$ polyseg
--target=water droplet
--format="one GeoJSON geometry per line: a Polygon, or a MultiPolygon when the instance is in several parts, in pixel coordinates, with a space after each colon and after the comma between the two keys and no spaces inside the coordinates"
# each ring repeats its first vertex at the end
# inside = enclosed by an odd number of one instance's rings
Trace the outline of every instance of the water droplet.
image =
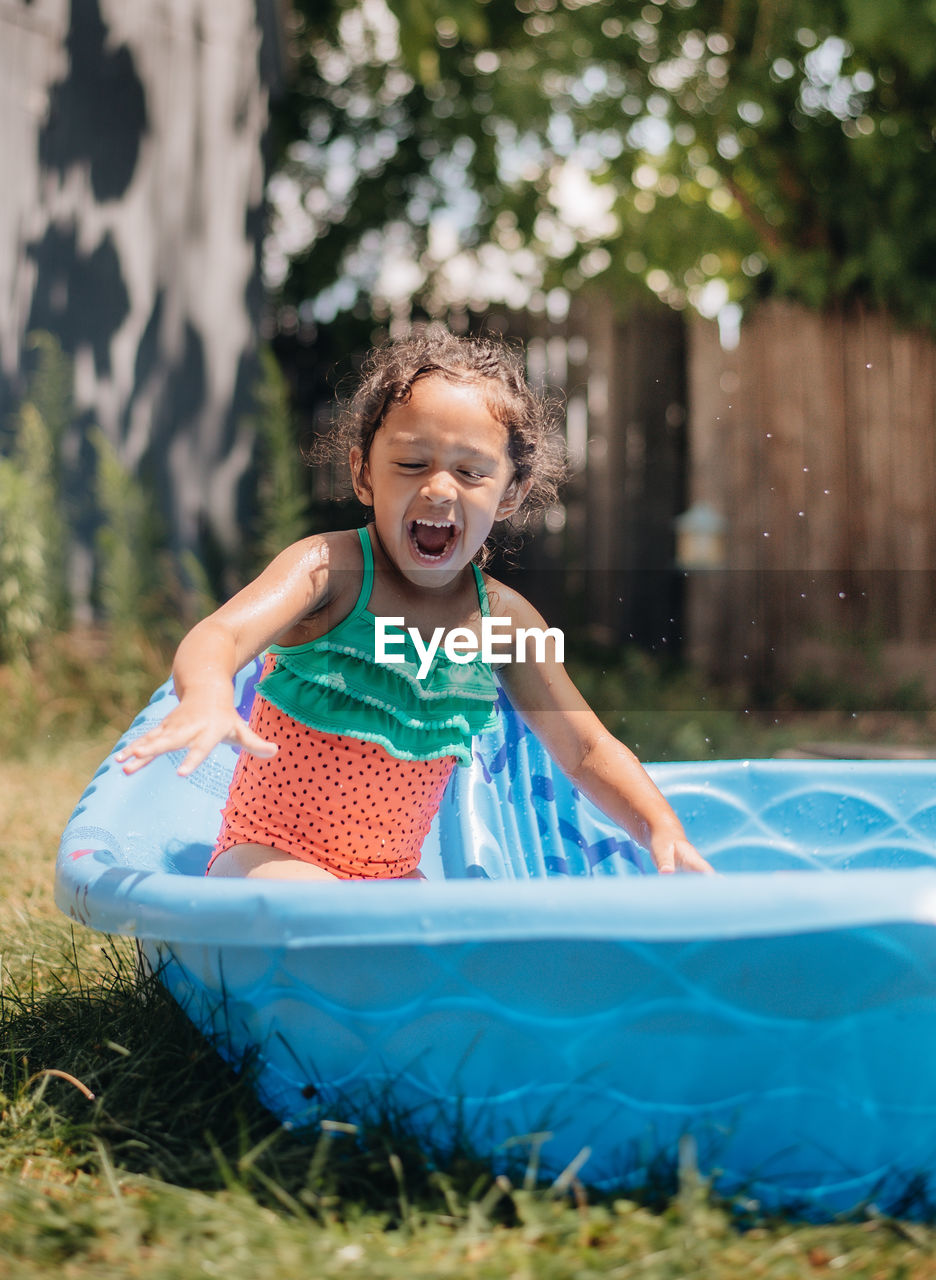
{"type": "Polygon", "coordinates": [[[873,367],[872,363],[867,363],[865,367],[867,368],[865,369],[870,369],[873,367]]]}
{"type": "Polygon", "coordinates": [[[763,531],[763,535],[765,538],[769,538],[771,534],[767,531],[763,531]]]}
{"type": "Polygon", "coordinates": [[[838,598],[843,600],[846,599],[846,594],[844,591],[840,591],[839,593],[838,591],[838,598]]]}
{"type": "Polygon", "coordinates": [[[829,495],[831,492],[831,490],[827,488],[823,490],[824,495],[829,495]]]}
{"type": "Polygon", "coordinates": [[[808,473],[809,469],[809,467],[805,465],[802,469],[804,473],[808,473]]]}
{"type": "Polygon", "coordinates": [[[799,517],[804,517],[805,513],[802,509],[797,513],[799,517]]]}
{"type": "Polygon", "coordinates": [[[766,434],[766,438],[768,439],[772,439],[772,433],[768,432],[766,434]]]}

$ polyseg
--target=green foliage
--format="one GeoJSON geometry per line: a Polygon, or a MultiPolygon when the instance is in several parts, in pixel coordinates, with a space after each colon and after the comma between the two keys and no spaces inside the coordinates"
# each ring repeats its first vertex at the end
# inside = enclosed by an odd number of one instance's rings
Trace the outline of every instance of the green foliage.
{"type": "Polygon", "coordinates": [[[645,761],[728,758],[751,753],[757,733],[754,724],[745,723],[744,711],[728,693],[708,688],[696,672],[657,661],[652,656],[635,647],[601,655],[591,654],[572,658],[567,665],[574,682],[607,728],[645,761]]]}
{"type": "Polygon", "coordinates": [[[60,496],[56,482],[54,445],[48,428],[34,403],[26,402],[20,409],[13,451],[10,457],[0,457],[0,657],[24,656],[33,640],[45,629],[61,624],[65,607],[64,532],[60,514],[60,496]]]}
{"type": "Polygon", "coordinates": [[[102,520],[97,537],[98,567],[98,598],[103,614],[117,631],[125,635],[164,616],[165,591],[168,579],[167,566],[158,553],[160,539],[152,501],[141,482],[128,473],[114,447],[100,430],[94,430],[92,440],[97,457],[97,502],[102,520]]]}
{"type": "Polygon", "coordinates": [[[788,688],[775,690],[773,698],[754,702],[745,692],[709,685],[697,671],[659,659],[635,647],[609,652],[582,652],[571,655],[567,665],[571,677],[604,724],[644,761],[772,757],[821,739],[836,741],[845,756],[851,743],[860,757],[870,743],[886,744],[930,751],[936,724],[931,702],[918,679],[894,685],[852,656],[837,675],[806,671],[788,688]]]}
{"type": "Polygon", "coordinates": [[[309,531],[309,497],[300,462],[289,389],[279,364],[269,347],[261,349],[261,374],[254,392],[257,411],[252,423],[258,438],[260,462],[254,544],[257,569],[262,568],[287,546],[307,535],[309,531]]]}
{"type": "MultiPolygon", "coordinates": [[[[53,336],[36,332],[27,342],[36,355],[24,399],[0,440],[0,660],[33,658],[43,643],[47,652],[55,632],[70,625],[72,606],[69,589],[69,552],[89,514],[84,500],[86,481],[66,465],[65,457],[78,452],[72,393],[72,365],[53,336]]],[[[143,481],[127,472],[114,445],[98,428],[79,428],[91,441],[96,458],[94,493],[99,526],[95,540],[95,608],[123,637],[126,649],[132,634],[143,629],[162,641],[176,633],[173,617],[183,612],[178,567],[170,563],[152,497],[143,481]]],[[[188,564],[189,575],[204,592],[204,573],[188,564]]]]}
{"type": "Polygon", "coordinates": [[[782,294],[815,307],[859,299],[912,321],[936,327],[936,138],[931,89],[936,68],[936,10],[915,0],[665,0],[614,6],[592,0],[489,0],[484,5],[436,0],[387,0],[399,31],[358,0],[298,1],[294,43],[299,71],[280,122],[282,135],[294,139],[281,168],[305,193],[314,225],[310,249],[296,259],[285,292],[298,303],[311,298],[321,319],[354,307],[356,298],[383,291],[379,274],[387,254],[412,260],[416,295],[427,309],[440,308],[459,291],[444,276],[455,255],[476,264],[458,300],[465,302],[477,285],[480,262],[496,263],[507,301],[517,271],[534,294],[556,287],[574,291],[599,276],[618,298],[645,296],[648,288],[673,306],[715,310],[719,300],[782,294]],[[430,232],[441,211],[458,236],[454,246],[430,232]],[[338,165],[349,181],[335,184],[338,165]]]}
{"type": "Polygon", "coordinates": [[[161,627],[139,625],[132,631],[71,629],[43,632],[30,643],[28,659],[17,654],[12,661],[0,665],[0,702],[4,713],[0,721],[0,756],[21,758],[37,747],[82,740],[90,735],[108,731],[114,740],[128,725],[169,671],[174,644],[181,638],[182,626],[170,618],[161,627]]]}
{"type": "MultiPolygon", "coordinates": [[[[73,418],[71,365],[51,334],[31,334],[28,345],[38,353],[25,397],[16,417],[12,443],[7,455],[0,458],[0,657],[26,658],[40,638],[68,625],[70,609],[67,562],[69,545],[74,535],[73,478],[66,476],[63,460],[65,438],[73,418]]],[[[154,535],[146,498],[139,484],[125,475],[112,447],[98,430],[92,434],[98,457],[98,501],[105,524],[99,536],[101,605],[105,614],[123,631],[148,619],[141,606],[151,593],[154,535]]]]}
{"type": "MultiPolygon", "coordinates": [[[[88,519],[88,504],[82,505],[86,483],[64,464],[80,430],[92,446],[95,462],[93,509],[99,522],[94,538],[94,609],[122,640],[122,652],[137,653],[144,639],[160,651],[177,638],[182,620],[210,611],[216,605],[205,568],[190,554],[173,563],[147,482],[127,469],[117,446],[98,427],[78,427],[73,416],[71,365],[52,335],[37,333],[28,339],[36,357],[24,400],[0,443],[0,661],[33,658],[52,651],[54,632],[69,625],[72,605],[68,588],[68,551],[78,535],[79,521],[88,519]]],[[[272,352],[264,349],[256,392],[256,413],[250,425],[259,439],[257,521],[251,532],[251,553],[255,568],[309,531],[309,502],[287,385],[272,352]]]]}
{"type": "Polygon", "coordinates": [[[29,382],[26,398],[35,408],[46,427],[51,445],[57,461],[62,443],[73,416],[73,401],[72,396],[73,374],[71,363],[55,337],[48,332],[36,331],[27,336],[26,347],[38,353],[29,382]]]}

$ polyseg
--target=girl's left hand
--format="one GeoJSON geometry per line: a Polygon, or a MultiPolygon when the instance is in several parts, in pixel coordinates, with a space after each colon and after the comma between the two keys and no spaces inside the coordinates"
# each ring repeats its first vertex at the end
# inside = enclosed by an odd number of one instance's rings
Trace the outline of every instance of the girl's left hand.
{"type": "Polygon", "coordinates": [[[649,851],[660,874],[672,874],[677,871],[685,871],[709,874],[717,874],[714,869],[685,837],[670,834],[652,837],[649,851]]]}

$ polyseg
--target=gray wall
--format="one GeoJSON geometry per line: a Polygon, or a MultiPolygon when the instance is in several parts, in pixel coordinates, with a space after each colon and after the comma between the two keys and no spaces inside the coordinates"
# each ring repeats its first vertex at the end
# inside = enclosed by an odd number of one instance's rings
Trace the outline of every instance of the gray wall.
{"type": "MultiPolygon", "coordinates": [[[[276,0],[0,0],[0,421],[23,393],[24,339],[32,329],[51,329],[74,360],[77,421],[67,444],[69,473],[76,488],[91,487],[92,462],[85,434],[92,421],[100,425],[129,468],[154,480],[177,550],[213,544],[229,552],[240,544],[240,493],[252,459],[253,439],[243,422],[255,369],[258,318],[262,302],[258,260],[263,221],[264,149],[269,99],[282,81],[276,0]]],[[[77,542],[71,576],[80,602],[90,578],[90,530],[94,515],[87,501],[87,536],[77,542]]]]}

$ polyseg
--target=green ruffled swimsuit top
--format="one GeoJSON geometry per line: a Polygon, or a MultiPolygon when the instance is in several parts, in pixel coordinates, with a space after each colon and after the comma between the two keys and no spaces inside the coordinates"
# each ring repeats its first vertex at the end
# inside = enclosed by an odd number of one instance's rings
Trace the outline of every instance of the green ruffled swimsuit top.
{"type": "MultiPolygon", "coordinates": [[[[497,685],[491,666],[477,655],[463,665],[449,660],[440,644],[424,679],[417,678],[421,660],[409,632],[390,629],[387,633],[393,655],[402,655],[403,662],[376,662],[376,616],[367,608],[374,579],[373,555],[367,530],[358,529],[365,565],[358,599],[350,614],[322,637],[295,647],[270,646],[268,652],[275,657],[275,667],[259,682],[258,693],[283,712],[311,728],[380,743],[392,756],[408,760],[428,760],[454,755],[459,764],[470,764],[472,738],[493,724],[497,685]]],[[[481,572],[473,565],[482,615],[489,616],[489,603],[481,572]]]]}

